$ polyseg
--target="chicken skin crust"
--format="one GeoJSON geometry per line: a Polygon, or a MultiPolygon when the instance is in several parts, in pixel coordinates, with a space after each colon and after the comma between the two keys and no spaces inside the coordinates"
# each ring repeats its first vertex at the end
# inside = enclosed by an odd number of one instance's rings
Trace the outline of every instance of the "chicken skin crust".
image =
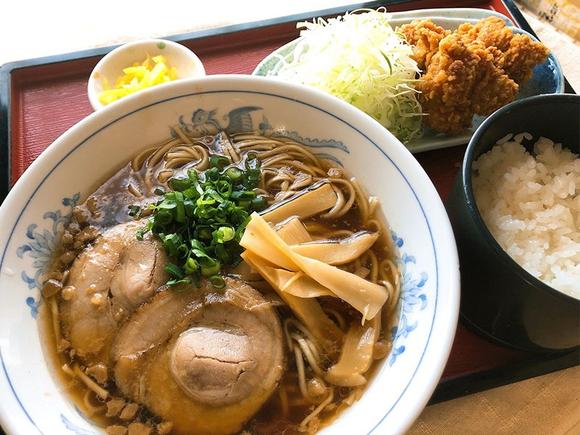
{"type": "Polygon", "coordinates": [[[413,53],[413,57],[417,63],[419,68],[424,71],[429,64],[433,55],[437,52],[439,44],[444,37],[448,36],[450,32],[428,20],[423,20],[419,21],[414,21],[409,24],[406,24],[398,28],[409,44],[414,45],[413,53]]]}
{"type": "Polygon", "coordinates": [[[515,34],[506,26],[504,21],[498,17],[488,17],[474,25],[466,23],[458,28],[457,33],[464,35],[465,40],[476,40],[480,42],[487,48],[497,49],[494,61],[498,67],[504,69],[505,73],[517,83],[521,85],[532,77],[533,67],[545,61],[550,52],[542,43],[534,41],[526,35],[520,34],[515,34]]]}

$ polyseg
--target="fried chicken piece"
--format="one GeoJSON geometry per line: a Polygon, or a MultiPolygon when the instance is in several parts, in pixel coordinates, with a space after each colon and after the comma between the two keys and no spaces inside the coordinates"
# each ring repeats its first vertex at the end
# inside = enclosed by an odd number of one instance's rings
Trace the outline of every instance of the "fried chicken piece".
{"type": "Polygon", "coordinates": [[[496,65],[504,70],[516,83],[521,84],[530,79],[532,75],[533,68],[546,60],[549,50],[542,44],[531,39],[526,35],[513,33],[499,17],[489,17],[473,25],[467,23],[460,25],[457,31],[466,42],[478,40],[487,48],[494,49],[494,61],[496,65]]]}
{"type": "Polygon", "coordinates": [[[485,47],[495,47],[502,52],[506,52],[509,47],[510,42],[513,36],[513,32],[509,29],[501,18],[493,16],[477,21],[475,25],[469,23],[465,23],[459,26],[456,33],[461,35],[467,41],[473,41],[477,40],[483,43],[485,47]]]}
{"type": "Polygon", "coordinates": [[[514,99],[521,84],[530,78],[534,67],[545,60],[550,51],[545,46],[532,40],[526,35],[515,34],[508,28],[503,20],[497,17],[489,17],[474,24],[467,23],[460,25],[457,30],[451,33],[428,20],[417,21],[401,26],[399,30],[414,47],[414,58],[425,72],[416,88],[423,93],[418,97],[426,114],[425,123],[434,130],[449,134],[456,134],[471,126],[472,119],[474,114],[486,116],[514,99]]]}
{"type": "Polygon", "coordinates": [[[538,42],[533,41],[525,35],[515,35],[510,42],[510,46],[508,50],[504,52],[504,61],[502,66],[506,73],[515,81],[521,85],[531,78],[535,66],[544,62],[549,54],[549,49],[542,44],[538,42]]]}
{"type": "Polygon", "coordinates": [[[413,57],[421,70],[425,71],[430,62],[432,57],[437,51],[440,42],[445,36],[449,35],[450,32],[435,24],[427,20],[416,20],[402,26],[398,29],[404,36],[408,43],[414,46],[413,57]]]}
{"type": "Polygon", "coordinates": [[[466,41],[461,34],[450,34],[440,41],[437,52],[433,55],[425,73],[417,87],[422,93],[418,96],[424,110],[429,115],[425,117],[425,123],[434,130],[449,134],[456,134],[471,126],[473,114],[487,115],[514,99],[519,86],[494,64],[494,55],[499,54],[486,48],[480,41],[466,41]]]}

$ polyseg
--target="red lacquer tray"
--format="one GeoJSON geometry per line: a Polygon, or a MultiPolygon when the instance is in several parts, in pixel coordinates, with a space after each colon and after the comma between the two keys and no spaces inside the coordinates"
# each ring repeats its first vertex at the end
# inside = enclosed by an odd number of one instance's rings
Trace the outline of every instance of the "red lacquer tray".
{"type": "MultiPolygon", "coordinates": [[[[86,93],[86,85],[90,72],[101,57],[114,47],[67,54],[66,55],[35,59],[3,65],[0,70],[0,199],[3,199],[9,189],[36,157],[63,132],[92,112],[86,93]]],[[[391,11],[454,6],[494,9],[512,18],[515,23],[533,33],[512,0],[400,1],[367,3],[339,9],[313,12],[300,16],[295,16],[170,37],[195,51],[203,61],[208,74],[225,73],[251,73],[259,61],[274,50],[298,36],[295,22],[317,16],[338,14],[355,8],[386,6],[391,11]]],[[[432,398],[431,403],[456,397],[578,364],[580,360],[578,352],[558,355],[538,355],[512,350],[489,341],[468,330],[460,321],[450,357],[437,390],[432,398]]],[[[463,157],[465,146],[451,148],[423,153],[416,156],[431,178],[442,198],[446,198],[463,157]]]]}

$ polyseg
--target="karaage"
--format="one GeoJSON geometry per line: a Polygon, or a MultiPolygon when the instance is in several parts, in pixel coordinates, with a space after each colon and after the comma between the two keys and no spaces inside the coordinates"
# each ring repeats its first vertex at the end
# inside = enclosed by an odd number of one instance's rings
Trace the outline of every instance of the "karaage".
{"type": "Polygon", "coordinates": [[[398,29],[404,36],[408,43],[414,46],[413,51],[413,57],[421,70],[425,71],[430,62],[432,57],[437,51],[440,42],[445,36],[449,35],[450,32],[437,25],[430,21],[422,20],[417,20],[402,26],[398,29]]]}
{"type": "Polygon", "coordinates": [[[466,43],[458,34],[451,34],[442,40],[427,69],[417,87],[421,92],[419,99],[426,114],[425,121],[426,125],[439,132],[450,134],[457,134],[470,126],[474,114],[487,115],[514,99],[519,86],[504,73],[502,69],[495,66],[493,54],[480,43],[476,42],[466,43]]]}
{"type": "Polygon", "coordinates": [[[426,113],[425,124],[434,130],[449,134],[457,134],[470,126],[474,114],[486,116],[515,99],[520,85],[530,78],[534,67],[545,60],[550,51],[545,46],[530,39],[527,35],[515,34],[506,25],[504,21],[497,17],[489,17],[474,24],[464,23],[451,33],[428,20],[417,21],[401,26],[399,30],[414,47],[414,58],[424,72],[416,88],[421,92],[419,99],[426,113]]]}
{"type": "Polygon", "coordinates": [[[508,28],[503,20],[498,17],[488,17],[474,25],[467,23],[463,24],[458,28],[457,33],[464,35],[464,39],[469,40],[476,40],[481,42],[488,48],[494,48],[498,50],[495,60],[496,65],[502,68],[516,83],[521,84],[530,79],[532,75],[533,68],[547,58],[549,51],[544,45],[531,39],[527,35],[519,34],[515,34],[508,28]]]}

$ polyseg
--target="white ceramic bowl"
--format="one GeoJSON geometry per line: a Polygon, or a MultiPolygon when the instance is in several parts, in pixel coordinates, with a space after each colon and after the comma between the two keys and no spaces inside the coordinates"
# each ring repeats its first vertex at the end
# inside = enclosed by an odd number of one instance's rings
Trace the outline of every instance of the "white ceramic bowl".
{"type": "Polygon", "coordinates": [[[360,400],[347,410],[329,427],[323,430],[324,434],[403,433],[424,407],[436,386],[448,357],[456,327],[459,303],[459,279],[456,246],[448,219],[438,194],[420,165],[397,139],[372,119],[353,107],[319,91],[266,78],[243,76],[213,76],[208,78],[179,81],[129,97],[86,118],[55,141],[29,168],[10,192],[0,210],[0,288],[2,292],[0,311],[0,421],[8,434],[41,433],[98,433],[98,429],[85,420],[61,392],[45,362],[35,316],[39,302],[38,277],[55,245],[55,236],[76,202],[81,201],[107,176],[143,148],[168,136],[170,127],[180,120],[201,129],[208,122],[230,129],[272,127],[285,129],[289,135],[299,137],[316,153],[339,162],[381,200],[383,210],[391,227],[404,272],[398,327],[393,331],[394,347],[360,400]]]}
{"type": "MultiPolygon", "coordinates": [[[[145,39],[121,45],[110,52],[99,61],[89,76],[87,88],[88,97],[91,105],[95,111],[106,107],[99,100],[98,96],[104,88],[104,83],[114,84],[123,73],[123,69],[137,63],[143,62],[148,56],[153,57],[159,55],[165,56],[170,67],[176,67],[177,80],[188,78],[201,77],[205,75],[205,70],[203,64],[196,54],[181,44],[172,41],[160,39],[145,39]]],[[[139,92],[147,91],[152,88],[148,88],[139,92]]]]}

